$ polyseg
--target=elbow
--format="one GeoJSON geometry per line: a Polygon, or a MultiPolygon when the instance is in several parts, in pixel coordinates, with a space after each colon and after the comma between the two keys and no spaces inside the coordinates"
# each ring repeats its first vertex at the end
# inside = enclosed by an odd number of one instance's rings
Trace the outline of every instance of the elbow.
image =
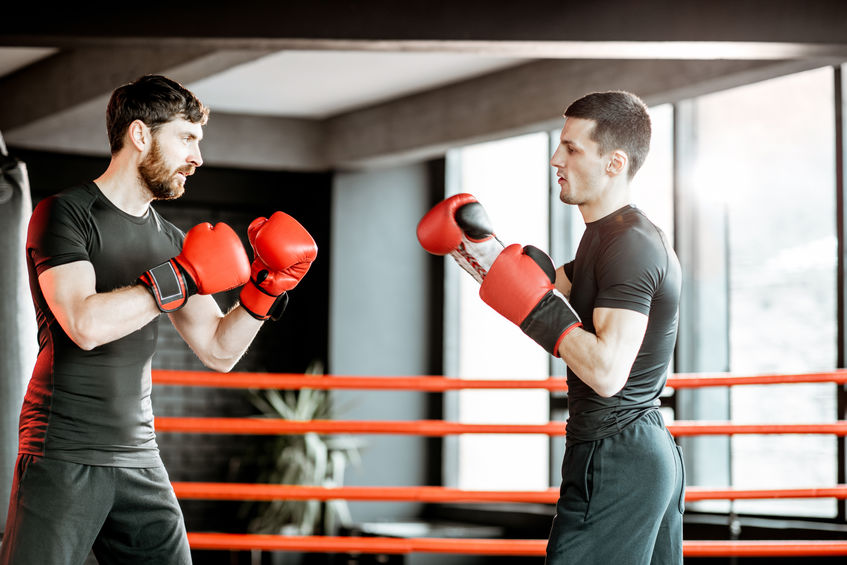
{"type": "Polygon", "coordinates": [[[211,342],[200,344],[189,344],[195,354],[205,367],[214,371],[225,373],[230,372],[241,358],[244,352],[238,351],[223,347],[213,339],[211,342]]]}
{"type": "Polygon", "coordinates": [[[99,346],[104,344],[105,342],[97,332],[97,325],[93,323],[87,323],[83,320],[81,320],[67,331],[68,337],[81,349],[85,351],[90,351],[99,346]]]}
{"type": "Polygon", "coordinates": [[[201,358],[201,362],[208,368],[217,372],[226,373],[230,372],[234,367],[238,359],[229,359],[213,357],[208,357],[206,358],[201,358]]]}
{"type": "Polygon", "coordinates": [[[219,364],[211,368],[216,371],[222,373],[229,373],[234,367],[235,363],[219,364]]]}
{"type": "Polygon", "coordinates": [[[610,371],[596,374],[592,382],[591,388],[600,396],[604,398],[610,398],[621,392],[626,383],[629,374],[610,371]]]}
{"type": "Polygon", "coordinates": [[[600,396],[604,398],[610,398],[616,395],[623,387],[605,386],[598,386],[594,388],[595,392],[600,396]]]}
{"type": "Polygon", "coordinates": [[[72,341],[81,349],[85,351],[90,351],[92,350],[101,344],[93,340],[82,337],[77,335],[78,336],[71,336],[72,341]]]}

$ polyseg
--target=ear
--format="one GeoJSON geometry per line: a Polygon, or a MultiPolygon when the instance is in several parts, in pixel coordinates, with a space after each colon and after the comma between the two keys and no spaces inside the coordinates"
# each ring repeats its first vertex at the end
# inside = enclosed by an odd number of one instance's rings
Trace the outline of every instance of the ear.
{"type": "Polygon", "coordinates": [[[152,133],[149,127],[142,121],[137,119],[130,124],[127,131],[127,135],[131,144],[140,152],[144,152],[150,144],[152,140],[152,133]]]}
{"type": "Polygon", "coordinates": [[[623,150],[616,150],[611,154],[609,162],[606,168],[606,172],[611,176],[616,176],[626,171],[628,163],[628,156],[623,150]]]}

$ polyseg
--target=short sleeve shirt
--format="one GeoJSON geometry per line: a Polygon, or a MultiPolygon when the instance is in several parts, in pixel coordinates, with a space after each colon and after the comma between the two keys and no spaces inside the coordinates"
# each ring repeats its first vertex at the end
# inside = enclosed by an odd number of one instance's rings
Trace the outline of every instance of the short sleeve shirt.
{"type": "Polygon", "coordinates": [[[159,455],[154,433],[151,400],[151,364],[158,333],[158,318],[127,336],[86,351],[78,347],[65,333],[46,303],[37,277],[50,268],[78,261],[90,261],[95,271],[97,292],[106,292],[135,283],[141,273],[179,254],[184,236],[183,232],[165,220],[151,207],[143,217],[128,215],[111,203],[93,182],[48,197],[37,205],[29,222],[26,254],[31,289],[38,325],[39,354],[25,397],[20,419],[20,452],[91,465],[142,467],[156,465],[159,455]]]}
{"type": "Polygon", "coordinates": [[[591,441],[615,434],[646,411],[658,407],[660,394],[664,387],[678,329],[678,313],[681,290],[681,269],[677,258],[664,233],[635,206],[627,206],[599,220],[587,224],[574,260],[565,266],[565,272],[572,284],[570,302],[581,318],[586,330],[593,332],[593,310],[598,307],[627,309],[647,315],[648,321],[645,335],[625,386],[611,398],[601,397],[568,368],[568,408],[567,443],[591,441]]]}

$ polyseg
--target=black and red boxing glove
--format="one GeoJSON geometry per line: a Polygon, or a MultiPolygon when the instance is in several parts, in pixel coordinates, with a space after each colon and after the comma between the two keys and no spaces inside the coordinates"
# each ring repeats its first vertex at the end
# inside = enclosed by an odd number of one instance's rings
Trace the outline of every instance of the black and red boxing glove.
{"type": "Polygon", "coordinates": [[[522,248],[519,244],[512,244],[502,251],[491,267],[480,288],[480,297],[495,310],[520,327],[522,331],[554,356],[559,357],[558,348],[563,338],[573,329],[582,325],[580,318],[563,295],[554,286],[556,272],[552,261],[546,253],[531,245],[522,248]]]}
{"type": "Polygon", "coordinates": [[[201,223],[189,230],[185,237],[181,253],[170,260],[147,271],[138,279],[152,294],[161,312],[173,312],[184,306],[190,296],[196,294],[211,294],[231,289],[244,284],[250,279],[250,263],[239,237],[227,224],[219,223],[213,227],[210,223],[201,223]]]}
{"type": "Polygon", "coordinates": [[[503,249],[503,245],[495,235],[489,219],[484,209],[473,195],[462,193],[450,197],[437,204],[421,219],[417,227],[417,237],[423,248],[434,255],[450,255],[468,273],[481,283],[495,259],[503,249]]]}
{"type": "Polygon", "coordinates": [[[287,291],[293,289],[306,274],[317,255],[317,245],[307,230],[298,222],[287,214],[277,210],[270,218],[260,217],[254,220],[248,228],[248,236],[254,251],[249,283],[244,286],[240,294],[241,305],[255,318],[260,320],[279,319],[287,304],[287,291]]]}

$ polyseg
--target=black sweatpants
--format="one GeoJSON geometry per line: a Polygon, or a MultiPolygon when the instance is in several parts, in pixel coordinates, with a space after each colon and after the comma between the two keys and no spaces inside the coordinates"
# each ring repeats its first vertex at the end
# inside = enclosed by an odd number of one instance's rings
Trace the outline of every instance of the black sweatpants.
{"type": "Polygon", "coordinates": [[[185,565],[192,563],[182,514],[164,466],[141,468],[90,466],[24,454],[18,456],[5,531],[0,551],[0,564],[78,565],[84,562],[92,548],[100,565],[121,564],[162,564],[185,565]]]}
{"type": "Polygon", "coordinates": [[[547,565],[682,565],[682,516],[684,509],[684,470],[681,452],[668,431],[658,410],[651,410],[615,435],[596,441],[569,445],[565,452],[562,470],[563,480],[547,548],[547,565]]]}

